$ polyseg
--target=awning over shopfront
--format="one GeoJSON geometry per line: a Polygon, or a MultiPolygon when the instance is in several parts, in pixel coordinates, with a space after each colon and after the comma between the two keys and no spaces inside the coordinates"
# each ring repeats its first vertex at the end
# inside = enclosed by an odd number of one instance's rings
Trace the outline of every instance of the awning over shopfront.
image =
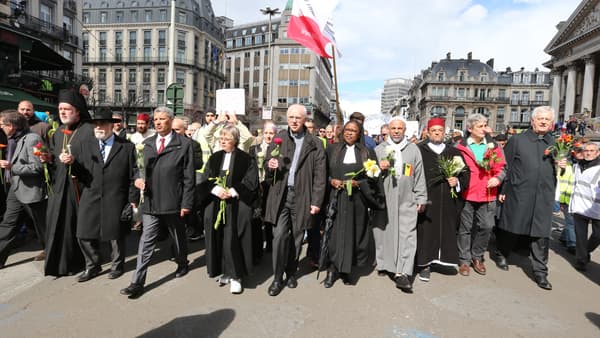
{"type": "Polygon", "coordinates": [[[23,100],[27,100],[33,103],[35,111],[48,111],[52,113],[56,114],[57,110],[56,106],[45,101],[39,99],[23,91],[11,88],[0,87],[0,110],[11,109],[17,109],[18,103],[23,100]]]}
{"type": "Polygon", "coordinates": [[[21,70],[73,70],[73,64],[51,48],[46,45],[39,39],[31,35],[16,31],[12,27],[0,26],[0,32],[1,42],[13,45],[18,46],[21,53],[21,70]]]}

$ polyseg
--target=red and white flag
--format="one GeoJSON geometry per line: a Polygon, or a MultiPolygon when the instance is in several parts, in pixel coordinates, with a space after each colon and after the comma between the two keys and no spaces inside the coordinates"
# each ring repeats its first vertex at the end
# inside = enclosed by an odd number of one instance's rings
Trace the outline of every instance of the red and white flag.
{"type": "Polygon", "coordinates": [[[287,32],[287,36],[313,51],[323,57],[330,58],[334,57],[326,50],[329,43],[336,47],[332,19],[332,14],[338,3],[338,0],[294,0],[292,10],[291,16],[287,32]]]}

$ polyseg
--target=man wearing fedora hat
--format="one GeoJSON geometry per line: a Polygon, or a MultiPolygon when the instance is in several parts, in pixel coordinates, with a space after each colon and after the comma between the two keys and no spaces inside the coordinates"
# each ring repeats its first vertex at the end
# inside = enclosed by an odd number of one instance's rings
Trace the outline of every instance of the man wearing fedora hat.
{"type": "Polygon", "coordinates": [[[97,276],[101,271],[99,250],[101,241],[110,241],[112,265],[108,278],[113,279],[120,277],[123,273],[125,256],[125,236],[130,227],[122,218],[123,210],[128,210],[133,203],[137,202],[138,193],[132,184],[137,171],[134,145],[126,140],[117,136],[113,132],[113,124],[119,121],[113,117],[112,112],[106,108],[102,108],[96,111],[95,116],[91,121],[94,126],[93,133],[94,137],[87,140],[79,145],[82,150],[79,156],[75,160],[78,164],[74,172],[82,186],[77,222],[77,239],[86,262],[86,269],[78,278],[78,282],[85,282],[97,276]]]}

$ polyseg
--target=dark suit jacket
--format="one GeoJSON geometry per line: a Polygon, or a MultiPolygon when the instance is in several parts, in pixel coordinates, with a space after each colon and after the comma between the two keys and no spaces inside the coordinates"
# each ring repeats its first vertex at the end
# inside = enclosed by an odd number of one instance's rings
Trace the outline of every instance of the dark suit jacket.
{"type": "Polygon", "coordinates": [[[33,154],[33,149],[36,144],[43,142],[41,137],[35,133],[30,131],[19,139],[16,145],[11,162],[11,188],[15,193],[16,198],[21,202],[26,204],[38,202],[46,198],[44,178],[44,168],[39,158],[33,154]]]}
{"type": "Polygon", "coordinates": [[[194,158],[192,141],[186,137],[173,133],[171,141],[160,154],[157,154],[156,142],[158,135],[154,135],[143,142],[144,148],[145,179],[144,202],[141,207],[143,213],[157,215],[179,213],[181,209],[192,209],[194,205],[194,195],[195,179],[194,158]]]}
{"type": "Polygon", "coordinates": [[[76,160],[80,165],[74,166],[76,175],[83,187],[81,194],[77,220],[77,237],[87,239],[113,240],[118,238],[130,228],[120,221],[121,212],[128,203],[137,203],[139,198],[139,191],[132,185],[137,175],[136,159],[134,144],[116,136],[106,162],[103,161],[98,140],[92,139],[83,144],[84,150],[76,160]]]}

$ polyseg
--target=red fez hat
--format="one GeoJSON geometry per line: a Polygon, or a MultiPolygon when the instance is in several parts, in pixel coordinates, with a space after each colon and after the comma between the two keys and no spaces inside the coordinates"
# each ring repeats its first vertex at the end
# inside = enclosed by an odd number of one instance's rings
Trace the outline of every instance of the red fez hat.
{"type": "Polygon", "coordinates": [[[427,128],[428,129],[434,126],[440,126],[445,127],[445,120],[442,118],[432,118],[428,121],[427,128]]]}
{"type": "Polygon", "coordinates": [[[141,120],[147,122],[148,122],[150,118],[148,114],[144,113],[141,113],[137,115],[137,120],[141,120]]]}

